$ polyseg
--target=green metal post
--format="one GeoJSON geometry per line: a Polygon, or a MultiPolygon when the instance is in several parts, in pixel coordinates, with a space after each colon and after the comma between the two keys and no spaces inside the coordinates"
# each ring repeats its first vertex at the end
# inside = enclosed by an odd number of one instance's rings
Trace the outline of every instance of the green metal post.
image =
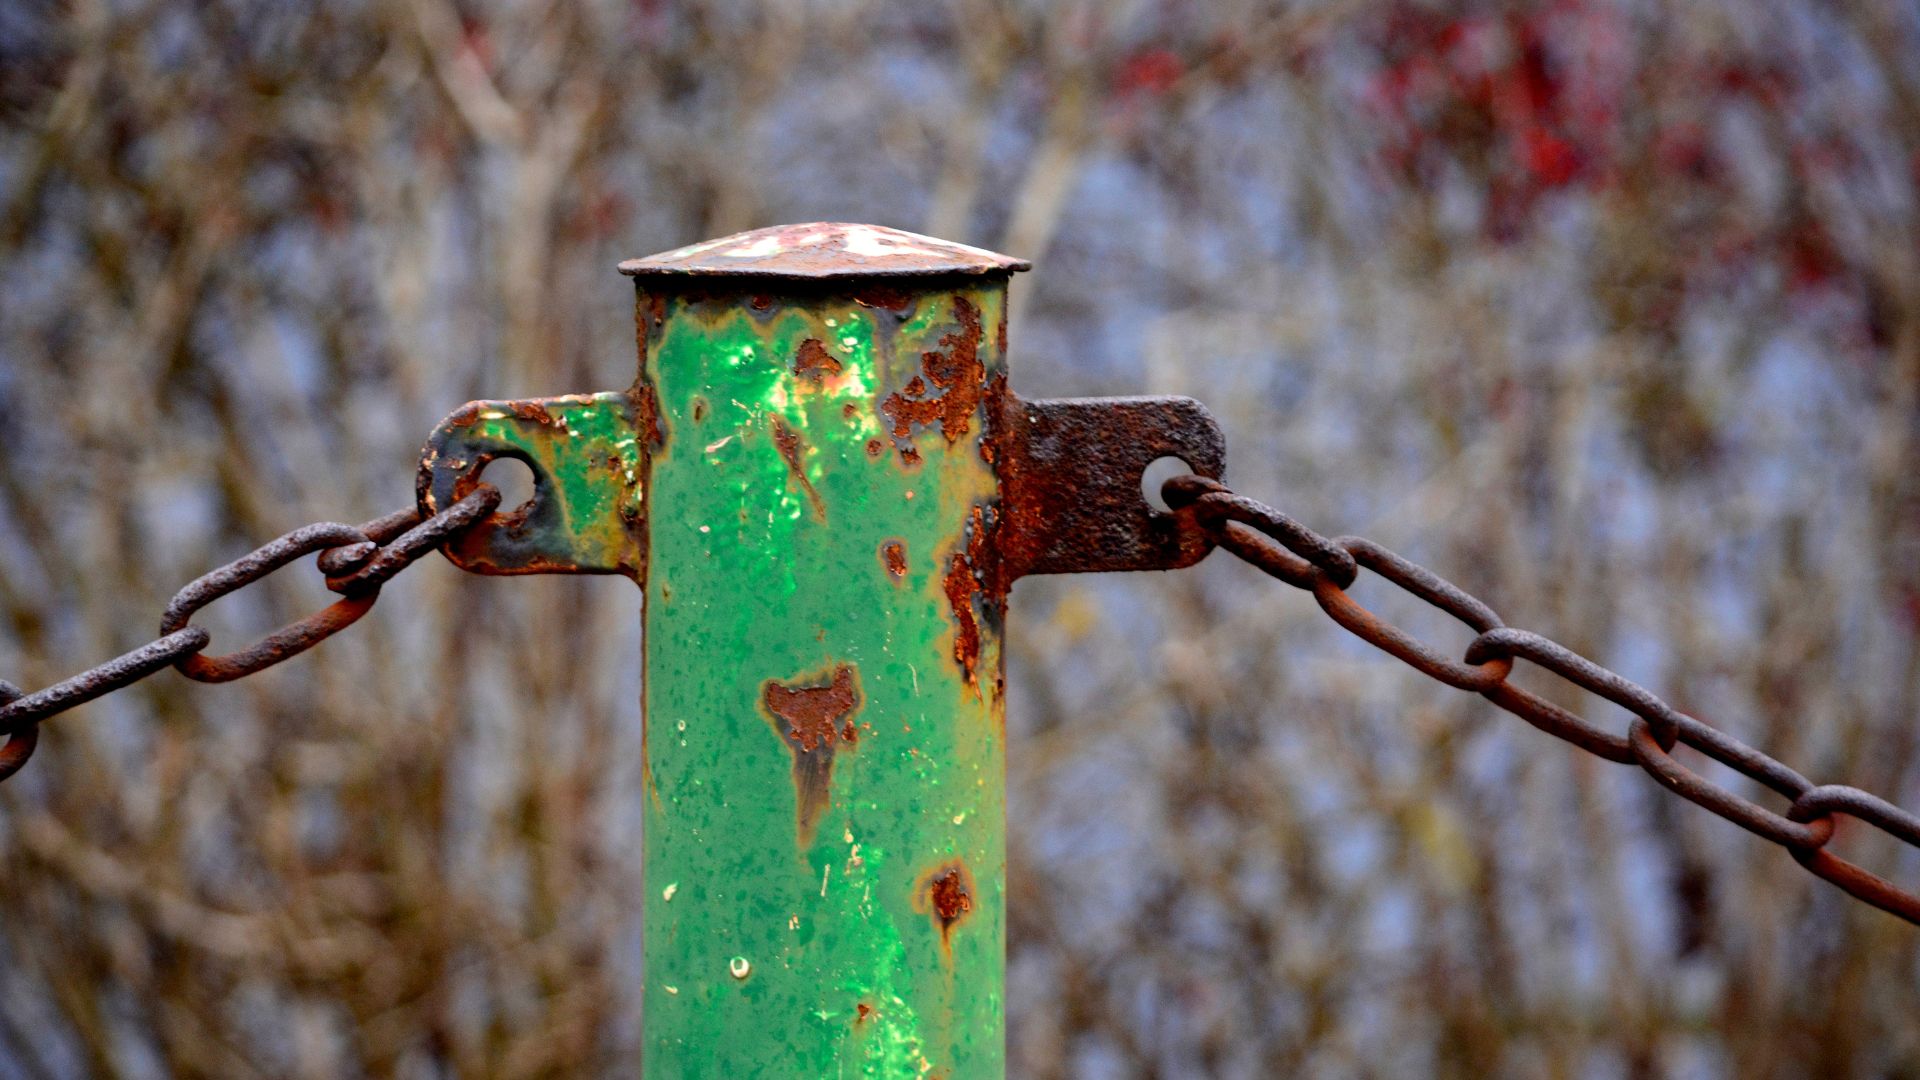
{"type": "Polygon", "coordinates": [[[466,534],[447,551],[459,565],[484,573],[610,572],[627,574],[644,587],[645,864],[645,1069],[664,1077],[998,1077],[1004,1073],[1005,775],[1002,630],[1007,587],[1020,573],[1181,565],[1205,554],[1201,542],[1140,502],[1138,472],[1158,452],[1173,452],[1217,476],[1217,433],[1198,406],[1168,398],[1022,404],[1005,390],[1006,282],[1027,264],[979,250],[871,226],[807,225],[744,234],[621,265],[638,283],[640,377],[629,392],[465,406],[436,431],[422,468],[421,505],[436,508],[468,492],[494,456],[526,459],[537,476],[533,501],[466,534]],[[1141,434],[1187,421],[1203,437],[1183,442],[1141,434]]]}
{"type": "Polygon", "coordinates": [[[556,550],[520,563],[542,571],[574,556],[579,535],[622,519],[603,511],[608,497],[623,499],[636,528],[597,545],[602,569],[624,569],[645,586],[644,687],[648,791],[645,825],[645,1067],[657,1076],[996,1077],[1003,1071],[1005,776],[1001,635],[1004,591],[982,521],[998,494],[987,438],[989,395],[1002,385],[1006,283],[1017,261],[885,229],[804,226],[737,237],[623,265],[637,280],[641,381],[632,394],[471,406],[437,440],[467,468],[486,453],[534,457],[537,472],[557,477],[554,521],[528,531],[556,550]]]}
{"type": "Polygon", "coordinates": [[[644,697],[652,790],[646,822],[647,1062],[664,1075],[837,1077],[996,1076],[1002,1072],[1005,828],[1000,595],[987,595],[968,540],[997,490],[984,445],[988,381],[1000,375],[1008,260],[955,254],[944,246],[906,256],[916,267],[968,274],[875,280],[872,261],[852,258],[802,281],[682,275],[680,264],[725,265],[726,251],[767,249],[762,269],[788,274],[809,244],[802,229],[623,266],[637,277],[646,364],[671,441],[653,456],[644,697]]]}

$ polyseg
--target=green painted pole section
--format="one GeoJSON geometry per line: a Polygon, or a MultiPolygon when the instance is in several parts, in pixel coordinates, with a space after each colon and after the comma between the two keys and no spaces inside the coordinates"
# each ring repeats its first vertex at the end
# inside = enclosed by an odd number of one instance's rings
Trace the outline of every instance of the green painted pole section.
{"type": "Polygon", "coordinates": [[[1178,457],[1201,476],[1221,476],[1225,444],[1203,406],[1182,397],[1022,402],[1006,389],[1007,280],[1025,261],[880,226],[813,222],[739,234],[620,264],[636,281],[640,375],[628,391],[467,404],[441,422],[422,453],[418,506],[432,515],[474,490],[490,460],[517,457],[535,473],[533,498],[475,523],[442,548],[456,565],[484,574],[619,573],[643,586],[645,1070],[654,1077],[993,1078],[1004,1075],[1006,839],[1002,636],[1008,583],[1024,574],[1177,568],[1199,561],[1212,546],[1202,528],[1144,503],[1139,479],[1157,457],[1178,457]]]}
{"type": "Polygon", "coordinates": [[[644,669],[648,793],[645,823],[645,1070],[658,1077],[998,1077],[1004,1072],[1005,744],[1001,691],[1003,594],[987,539],[998,494],[986,419],[1002,380],[1006,276],[875,281],[638,283],[643,377],[657,408],[662,441],[648,461],[644,669]]]}
{"type": "Polygon", "coordinates": [[[474,489],[491,459],[524,459],[537,477],[532,500],[477,524],[443,549],[456,564],[479,573],[623,573],[644,587],[644,1070],[653,1077],[992,1078],[1004,1075],[1005,781],[1002,630],[1010,563],[1002,554],[1008,451],[1023,441],[992,426],[1013,413],[1004,375],[1006,284],[1023,261],[870,225],[812,224],[741,234],[621,265],[638,284],[640,375],[630,391],[465,405],[440,424],[423,454],[419,498],[429,513],[474,489]]]}

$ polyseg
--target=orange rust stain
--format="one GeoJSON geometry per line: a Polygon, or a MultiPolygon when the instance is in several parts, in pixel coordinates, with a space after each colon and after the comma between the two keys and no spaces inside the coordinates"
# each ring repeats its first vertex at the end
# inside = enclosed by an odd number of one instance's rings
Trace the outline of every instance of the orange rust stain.
{"type": "Polygon", "coordinates": [[[863,1023],[873,1015],[874,1011],[869,1005],[864,1002],[859,1002],[856,1007],[857,1011],[855,1019],[855,1023],[863,1023]]]}
{"type": "Polygon", "coordinates": [[[977,673],[982,642],[981,618],[988,620],[990,626],[998,626],[1004,617],[1007,585],[993,534],[995,530],[983,506],[975,505],[966,529],[967,542],[965,548],[950,555],[942,584],[955,624],[953,655],[968,685],[979,693],[977,673]],[[976,600],[980,611],[976,616],[976,600]]]}
{"type": "Polygon", "coordinates": [[[933,881],[931,892],[931,901],[943,928],[949,928],[965,914],[972,910],[972,899],[961,879],[960,870],[947,870],[933,881]]]}
{"type": "Polygon", "coordinates": [[[912,903],[915,911],[928,914],[933,927],[940,935],[943,949],[948,959],[952,958],[952,931],[970,915],[974,907],[975,883],[971,873],[962,861],[956,858],[943,863],[922,875],[916,882],[912,903]]]}
{"type": "Polygon", "coordinates": [[[806,447],[800,435],[794,431],[778,415],[769,419],[773,438],[779,453],[786,463],[791,474],[804,490],[818,519],[825,520],[824,504],[818,492],[806,475],[802,462],[806,447]]]}
{"type": "Polygon", "coordinates": [[[849,419],[855,419],[859,414],[860,410],[858,406],[851,401],[843,405],[842,412],[843,417],[849,419]]]}
{"type": "Polygon", "coordinates": [[[636,316],[635,325],[639,378],[642,383],[648,379],[650,368],[650,341],[663,328],[666,306],[663,295],[636,295],[636,316]]]}
{"type": "Polygon", "coordinates": [[[875,438],[868,441],[866,445],[866,451],[870,457],[879,457],[884,451],[885,447],[883,442],[879,439],[875,438]]]}
{"type": "Polygon", "coordinates": [[[545,406],[536,401],[521,400],[506,403],[506,408],[517,418],[527,422],[550,426],[554,424],[555,420],[545,406]]]}
{"type": "Polygon", "coordinates": [[[834,666],[829,676],[814,676],[825,681],[806,681],[806,676],[789,684],[770,679],[762,685],[762,703],[775,730],[793,754],[792,774],[796,790],[796,840],[803,850],[811,846],[820,821],[831,802],[831,777],[834,757],[839,743],[856,744],[858,733],[851,719],[862,703],[855,667],[842,663],[834,666]]]}
{"type": "Polygon", "coordinates": [[[913,425],[936,426],[950,445],[968,433],[984,388],[985,370],[979,351],[983,333],[979,310],[964,297],[954,296],[953,307],[959,330],[940,337],[940,349],[922,353],[922,375],[915,376],[882,403],[881,411],[891,423],[891,433],[906,465],[914,464],[919,454],[911,453],[913,425]],[[929,397],[929,385],[940,393],[929,397]]]}
{"type": "Polygon", "coordinates": [[[977,687],[977,669],[980,645],[979,627],[973,611],[972,599],[978,585],[965,554],[957,553],[950,557],[948,570],[943,580],[943,588],[954,616],[956,627],[953,654],[963,671],[968,685],[977,687]]]}
{"type": "Polygon", "coordinates": [[[643,378],[648,370],[650,356],[649,333],[648,333],[650,321],[645,314],[643,297],[636,294],[635,309],[635,332],[638,363],[637,369],[643,378]]]}
{"type": "Polygon", "coordinates": [[[897,287],[881,284],[869,284],[860,288],[854,295],[855,301],[863,306],[884,309],[897,312],[902,311],[910,305],[915,294],[897,287]]]}
{"type": "Polygon", "coordinates": [[[796,376],[819,385],[829,377],[840,374],[843,370],[842,362],[830,353],[819,339],[807,338],[800,345],[793,362],[793,370],[796,376]]]}
{"type": "Polygon", "coordinates": [[[908,564],[904,543],[899,540],[889,540],[881,546],[881,558],[887,572],[897,584],[903,581],[907,572],[908,564]]]}
{"type": "Polygon", "coordinates": [[[643,435],[647,446],[656,452],[664,449],[667,441],[667,429],[656,391],[650,379],[642,377],[628,393],[633,405],[636,430],[643,435]]]}
{"type": "Polygon", "coordinates": [[[999,447],[1005,436],[1008,389],[1005,373],[996,373],[988,379],[983,398],[984,405],[985,429],[979,448],[981,459],[991,467],[999,458],[999,447]]]}

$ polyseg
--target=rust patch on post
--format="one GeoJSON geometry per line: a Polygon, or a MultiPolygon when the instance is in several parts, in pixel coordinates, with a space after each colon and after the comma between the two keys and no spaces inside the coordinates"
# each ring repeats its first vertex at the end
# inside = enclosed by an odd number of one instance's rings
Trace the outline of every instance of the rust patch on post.
{"type": "Polygon", "coordinates": [[[550,427],[556,424],[553,416],[541,402],[533,400],[520,400],[507,403],[507,410],[518,419],[550,427]]]}
{"type": "Polygon", "coordinates": [[[980,642],[979,627],[973,611],[973,596],[978,586],[967,557],[964,553],[957,553],[950,557],[948,570],[943,582],[943,588],[953,614],[956,626],[953,656],[962,669],[966,683],[977,691],[977,670],[980,642]]]}
{"type": "Polygon", "coordinates": [[[979,693],[977,671],[982,640],[980,622],[983,618],[996,627],[1004,616],[1007,591],[1007,582],[993,536],[997,522],[997,507],[975,505],[966,529],[965,548],[950,555],[942,584],[955,624],[953,655],[968,685],[979,693]]]}
{"type": "Polygon", "coordinates": [[[790,473],[805,491],[817,518],[825,520],[824,504],[818,492],[806,475],[802,461],[806,447],[800,435],[789,427],[781,417],[773,416],[770,421],[773,438],[779,453],[786,463],[790,473]]]}
{"type": "Polygon", "coordinates": [[[862,705],[856,670],[851,664],[835,664],[829,677],[823,673],[817,682],[798,680],[790,684],[771,679],[762,685],[762,703],[776,732],[793,754],[792,774],[796,792],[796,840],[802,851],[811,847],[821,819],[830,804],[833,761],[839,742],[857,743],[857,730],[851,718],[862,705]]]}
{"type": "Polygon", "coordinates": [[[820,340],[808,337],[800,345],[794,360],[793,369],[796,376],[820,384],[828,377],[838,375],[843,371],[843,364],[828,351],[820,340]]]}
{"type": "Polygon", "coordinates": [[[860,286],[854,293],[855,301],[865,307],[881,309],[897,315],[904,315],[915,299],[915,294],[908,290],[882,283],[870,283],[860,286]]]}
{"type": "Polygon", "coordinates": [[[940,935],[943,950],[950,962],[952,958],[951,934],[954,928],[968,917],[973,910],[976,887],[971,873],[962,861],[956,858],[943,863],[924,874],[916,881],[913,902],[914,911],[928,914],[933,927],[940,935]]]}
{"type": "Polygon", "coordinates": [[[922,353],[922,375],[915,375],[901,390],[890,395],[881,405],[881,411],[891,424],[891,433],[904,464],[913,465],[919,458],[910,441],[915,424],[936,427],[951,446],[969,432],[972,418],[980,402],[985,379],[985,367],[978,353],[983,334],[979,310],[964,297],[954,296],[953,310],[960,329],[941,336],[939,349],[922,353]]]}
{"type": "Polygon", "coordinates": [[[1011,397],[1005,373],[997,373],[989,378],[983,397],[984,430],[979,449],[982,460],[991,466],[1006,458],[1009,466],[1015,465],[1015,460],[1006,454],[1002,444],[1010,438],[1008,408],[1011,397]]]}
{"type": "Polygon", "coordinates": [[[881,558],[887,572],[897,585],[903,581],[907,572],[908,565],[904,543],[898,540],[889,540],[881,546],[881,558]]]}
{"type": "Polygon", "coordinates": [[[651,450],[657,452],[665,449],[667,441],[667,429],[655,388],[649,380],[642,378],[627,392],[634,411],[635,427],[651,450]]]}

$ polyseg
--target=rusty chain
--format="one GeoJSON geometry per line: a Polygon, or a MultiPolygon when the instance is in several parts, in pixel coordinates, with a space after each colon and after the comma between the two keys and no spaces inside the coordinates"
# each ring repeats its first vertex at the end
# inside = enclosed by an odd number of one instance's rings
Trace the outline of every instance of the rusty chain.
{"type": "Polygon", "coordinates": [[[1189,474],[1165,481],[1161,494],[1171,508],[1190,513],[1219,546],[1282,582],[1309,592],[1332,619],[1357,636],[1440,682],[1478,694],[1536,727],[1611,762],[1638,765],[1669,791],[1787,849],[1803,867],[1866,903],[1920,925],[1920,897],[1828,850],[1839,814],[1858,819],[1911,846],[1920,848],[1920,817],[1850,785],[1816,785],[1790,767],[1677,709],[1642,687],[1541,635],[1506,626],[1489,606],[1443,578],[1362,537],[1324,537],[1277,510],[1232,492],[1217,481],[1189,474]],[[1364,568],[1467,625],[1478,635],[1458,662],[1381,619],[1352,599],[1347,591],[1364,568]],[[1507,681],[1519,659],[1529,662],[1635,714],[1625,735],[1614,734],[1507,681]],[[1673,756],[1675,745],[1685,745],[1772,790],[1790,803],[1783,815],[1703,777],[1673,756]]]}
{"type": "MultiPolygon", "coordinates": [[[[1803,867],[1861,900],[1920,925],[1920,897],[1829,851],[1837,814],[1857,818],[1914,847],[1920,847],[1920,818],[1866,791],[1843,785],[1816,785],[1791,767],[1674,708],[1646,689],[1543,636],[1505,625],[1488,605],[1428,570],[1360,536],[1325,537],[1271,507],[1235,494],[1216,481],[1192,475],[1167,480],[1162,493],[1171,508],[1190,513],[1221,547],[1281,581],[1310,593],[1335,623],[1438,681],[1481,696],[1544,731],[1611,762],[1637,765],[1678,795],[1787,849],[1803,867]],[[1459,620],[1478,635],[1457,662],[1366,610],[1347,592],[1364,568],[1459,620]],[[1526,660],[1634,713],[1625,735],[1614,734],[1509,682],[1516,660],[1526,660]],[[1791,800],[1783,815],[1698,775],[1671,754],[1681,743],[1791,800]]],[[[172,666],[199,682],[225,682],[255,673],[307,650],[356,621],[372,607],[385,581],[492,512],[501,500],[499,490],[484,484],[445,510],[424,519],[412,508],[354,526],[329,521],[299,528],[186,585],[168,603],[157,640],[33,694],[0,680],[0,782],[19,771],[36,749],[40,722],[172,666]],[[283,627],[248,648],[220,656],[203,656],[211,635],[189,621],[200,608],[312,552],[329,588],[343,598],[321,611],[283,627]]]]}
{"type": "Polygon", "coordinates": [[[295,656],[355,622],[373,606],[385,581],[493,512],[501,498],[498,489],[482,483],[472,493],[424,520],[414,508],[396,512],[357,526],[328,521],[296,529],[186,585],[167,604],[156,640],[40,691],[27,695],[11,683],[0,681],[0,732],[7,740],[0,748],[0,782],[18,772],[35,751],[41,721],[130,685],[170,666],[198,682],[224,682],[250,675],[295,656]],[[188,622],[206,604],[251,584],[300,557],[316,552],[328,588],[342,596],[331,606],[285,626],[245,649],[219,656],[201,655],[211,641],[207,631],[188,622]]]}

